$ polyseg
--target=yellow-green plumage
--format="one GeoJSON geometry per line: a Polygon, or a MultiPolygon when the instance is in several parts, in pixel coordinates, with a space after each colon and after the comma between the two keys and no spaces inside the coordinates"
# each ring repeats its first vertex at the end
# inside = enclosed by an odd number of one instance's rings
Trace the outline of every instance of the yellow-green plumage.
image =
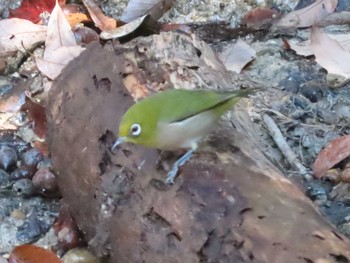
{"type": "MultiPolygon", "coordinates": [[[[191,126],[190,118],[205,112],[213,114],[212,121],[213,126],[219,118],[242,98],[252,93],[253,89],[242,90],[226,92],[206,91],[197,91],[177,89],[172,89],[150,96],[135,104],[126,112],[121,121],[119,131],[119,137],[126,137],[126,141],[154,148],[169,150],[174,150],[177,148],[190,148],[183,145],[166,145],[162,137],[162,143],[159,142],[159,129],[165,125],[172,124],[181,124],[181,122],[188,122],[187,129],[191,126]],[[139,124],[141,128],[141,133],[137,136],[131,136],[130,129],[133,124],[139,124]]],[[[169,131],[169,136],[179,136],[178,141],[181,141],[181,137],[187,134],[172,134],[169,131]]],[[[199,131],[198,132],[199,135],[205,135],[199,131]]],[[[183,138],[184,142],[187,139],[183,138]]],[[[163,137],[167,135],[162,134],[163,137]]],[[[196,127],[191,128],[196,129],[196,127]]]]}
{"type": "Polygon", "coordinates": [[[125,142],[129,142],[163,150],[174,150],[182,148],[189,148],[186,154],[176,161],[166,179],[166,183],[173,183],[179,167],[183,165],[197,148],[198,142],[214,128],[216,123],[221,116],[238,102],[242,98],[256,91],[258,89],[248,89],[244,90],[220,92],[214,91],[198,91],[174,89],[158,93],[148,97],[141,101],[134,104],[125,114],[120,122],[119,131],[119,138],[113,145],[112,150],[120,144],[125,142]]]}

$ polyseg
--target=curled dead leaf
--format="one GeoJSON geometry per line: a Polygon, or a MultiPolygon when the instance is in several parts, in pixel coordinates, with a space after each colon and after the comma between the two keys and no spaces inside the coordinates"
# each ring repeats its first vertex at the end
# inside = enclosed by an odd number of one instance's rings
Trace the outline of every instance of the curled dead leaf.
{"type": "Polygon", "coordinates": [[[25,52],[25,49],[29,49],[33,45],[38,42],[44,41],[46,37],[47,27],[38,25],[23,19],[14,18],[10,19],[5,19],[0,21],[0,54],[3,55],[9,52],[20,50],[20,51],[25,52]]]}
{"type": "Polygon", "coordinates": [[[350,135],[345,135],[331,141],[326,148],[320,151],[318,156],[313,165],[313,173],[316,178],[320,178],[324,176],[328,170],[349,156],[350,152],[350,135]]]}
{"type": "Polygon", "coordinates": [[[85,14],[81,13],[73,13],[66,15],[67,20],[71,26],[72,27],[73,27],[78,24],[84,22],[90,21],[90,19],[85,14]]]}
{"type": "Polygon", "coordinates": [[[339,75],[348,78],[350,77],[350,53],[343,48],[338,41],[332,39],[326,34],[321,31],[314,26],[311,31],[311,49],[315,55],[316,61],[331,74],[339,75]]]}
{"type": "MultiPolygon", "coordinates": [[[[284,41],[287,41],[288,45],[287,49],[291,49],[295,51],[298,55],[305,56],[305,57],[314,55],[314,53],[311,47],[311,40],[301,41],[295,38],[287,40],[284,41]]],[[[328,34],[328,37],[337,41],[346,51],[350,52],[350,35],[347,33],[343,34],[328,34]]]]}
{"type": "Polygon", "coordinates": [[[91,0],[83,0],[83,2],[85,6],[88,10],[90,15],[96,26],[102,30],[102,31],[115,29],[117,27],[117,23],[115,19],[105,16],[101,10],[96,4],[95,1],[91,0]]]}
{"type": "Polygon", "coordinates": [[[151,18],[156,21],[163,16],[165,12],[166,12],[172,7],[174,0],[130,0],[122,15],[121,20],[128,23],[137,19],[142,16],[146,15],[150,15],[151,18]]]}
{"type": "Polygon", "coordinates": [[[29,119],[33,122],[33,129],[36,135],[41,138],[46,138],[47,122],[44,106],[41,105],[34,102],[28,97],[26,97],[26,101],[24,105],[21,108],[22,111],[27,111],[29,119]]]}
{"type": "Polygon", "coordinates": [[[316,23],[320,21],[328,15],[333,13],[338,3],[338,0],[318,0],[310,5],[301,9],[290,12],[279,20],[276,25],[278,27],[291,27],[298,28],[309,27],[316,23]]]}
{"type": "Polygon", "coordinates": [[[240,39],[233,45],[231,45],[225,48],[219,55],[220,58],[227,69],[233,71],[239,74],[244,67],[244,66],[254,59],[256,57],[256,53],[254,49],[247,44],[247,43],[240,39]]]}
{"type": "Polygon", "coordinates": [[[149,15],[145,15],[141,17],[140,17],[129,23],[119,27],[112,30],[105,31],[101,32],[100,36],[102,40],[103,39],[106,40],[114,38],[120,38],[125,36],[133,32],[142,25],[148,16],[149,15]]]}
{"type": "Polygon", "coordinates": [[[63,13],[58,3],[53,10],[51,14],[50,19],[48,23],[47,33],[47,37],[45,41],[45,50],[43,58],[36,58],[36,64],[39,70],[44,74],[51,79],[55,79],[61,72],[63,68],[67,65],[69,61],[78,56],[84,49],[76,44],[75,37],[68,22],[63,13]]]}

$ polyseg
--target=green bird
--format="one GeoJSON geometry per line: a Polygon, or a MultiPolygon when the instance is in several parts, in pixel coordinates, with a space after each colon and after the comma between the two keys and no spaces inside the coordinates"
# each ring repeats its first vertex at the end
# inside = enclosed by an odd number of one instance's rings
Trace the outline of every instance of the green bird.
{"type": "Polygon", "coordinates": [[[190,159],[193,153],[198,147],[199,142],[210,132],[223,114],[234,106],[240,99],[249,95],[258,90],[255,88],[233,91],[227,91],[223,92],[204,90],[197,91],[180,89],[173,89],[164,91],[147,97],[131,106],[121,119],[118,138],[112,147],[112,152],[119,145],[126,142],[142,145],[147,147],[170,151],[181,149],[189,149],[180,159],[175,162],[166,179],[166,184],[172,184],[180,166],[190,159]]]}

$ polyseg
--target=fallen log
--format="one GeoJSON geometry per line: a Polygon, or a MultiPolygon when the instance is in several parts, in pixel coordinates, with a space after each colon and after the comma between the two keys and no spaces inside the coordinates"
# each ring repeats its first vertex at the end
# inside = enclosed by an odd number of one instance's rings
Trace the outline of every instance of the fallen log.
{"type": "Polygon", "coordinates": [[[298,187],[285,178],[263,154],[255,137],[256,126],[250,120],[245,108],[239,107],[225,119],[213,135],[206,150],[198,152],[182,169],[173,186],[164,185],[166,171],[161,167],[170,158],[160,158],[159,151],[134,145],[123,145],[115,154],[110,151],[120,119],[133,100],[129,94],[138,99],[150,93],[172,87],[203,88],[226,88],[233,86],[229,74],[211,50],[205,43],[174,33],[165,33],[135,40],[127,44],[103,47],[96,43],[92,45],[64,70],[51,89],[47,110],[48,120],[48,143],[62,195],[93,251],[106,262],[266,262],[291,263],[350,262],[350,242],[329,223],[298,187]]]}

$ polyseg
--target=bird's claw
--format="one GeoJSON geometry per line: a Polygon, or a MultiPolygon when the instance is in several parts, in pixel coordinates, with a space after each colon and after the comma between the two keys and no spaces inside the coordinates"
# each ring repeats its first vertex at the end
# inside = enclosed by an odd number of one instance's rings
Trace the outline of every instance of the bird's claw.
{"type": "Polygon", "coordinates": [[[177,172],[178,169],[175,167],[170,171],[169,172],[165,181],[166,184],[170,185],[174,184],[174,180],[176,176],[177,172]]]}
{"type": "Polygon", "coordinates": [[[174,163],[173,167],[168,173],[167,177],[165,181],[165,183],[169,185],[174,184],[174,180],[177,174],[179,167],[185,164],[191,157],[195,149],[196,148],[193,148],[186,152],[186,154],[184,155],[178,160],[174,163]]]}

